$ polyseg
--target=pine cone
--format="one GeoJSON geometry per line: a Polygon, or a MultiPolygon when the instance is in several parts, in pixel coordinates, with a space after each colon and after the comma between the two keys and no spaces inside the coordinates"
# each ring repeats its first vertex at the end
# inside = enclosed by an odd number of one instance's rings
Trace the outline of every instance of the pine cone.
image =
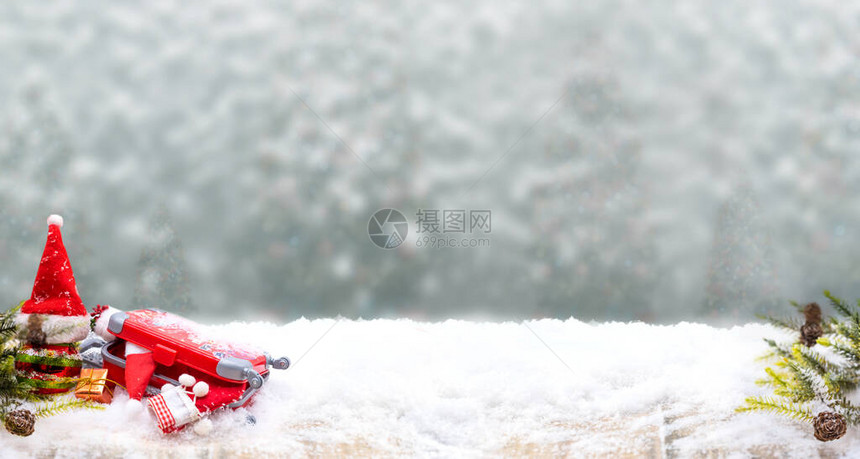
{"type": "Polygon", "coordinates": [[[25,437],[30,435],[34,432],[35,416],[31,411],[24,409],[20,409],[9,412],[6,417],[4,425],[7,430],[12,434],[25,437]]]}
{"type": "Polygon", "coordinates": [[[815,417],[813,422],[814,430],[814,436],[822,442],[835,440],[840,438],[846,433],[847,427],[847,423],[842,415],[832,412],[821,412],[815,417]]]}
{"type": "Polygon", "coordinates": [[[821,325],[815,322],[808,322],[801,326],[800,333],[800,341],[808,347],[813,347],[816,343],[817,339],[823,335],[823,331],[821,325]]]}
{"type": "Polygon", "coordinates": [[[816,302],[807,304],[804,308],[804,313],[807,323],[813,322],[814,323],[821,323],[822,318],[822,314],[820,306],[816,302]]]}
{"type": "Polygon", "coordinates": [[[30,314],[27,323],[27,329],[26,342],[33,346],[41,346],[45,344],[46,336],[42,328],[43,318],[37,314],[30,314]]]}

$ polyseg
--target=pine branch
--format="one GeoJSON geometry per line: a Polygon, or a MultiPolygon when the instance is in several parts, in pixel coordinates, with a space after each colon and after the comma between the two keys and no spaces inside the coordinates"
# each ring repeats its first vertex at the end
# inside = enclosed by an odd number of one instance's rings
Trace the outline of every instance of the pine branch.
{"type": "Polygon", "coordinates": [[[802,314],[804,306],[794,300],[789,300],[789,302],[794,308],[797,312],[802,314]]]}
{"type": "Polygon", "coordinates": [[[830,332],[838,336],[842,336],[852,343],[856,343],[860,342],[860,328],[854,327],[850,323],[842,322],[837,322],[830,327],[830,332]]]}
{"type": "Polygon", "coordinates": [[[20,343],[16,338],[18,331],[14,319],[24,301],[0,315],[0,415],[16,406],[26,402],[38,403],[46,398],[35,393],[36,386],[29,380],[18,377],[18,373],[15,367],[15,359],[20,349],[20,343]]]}
{"type": "Polygon", "coordinates": [[[789,371],[790,375],[789,384],[784,388],[775,389],[775,394],[786,398],[795,403],[812,401],[818,397],[820,392],[819,388],[825,386],[816,376],[814,372],[805,367],[799,362],[786,359],[783,363],[785,368],[789,371]]]}
{"type": "Polygon", "coordinates": [[[810,348],[799,344],[793,345],[791,350],[793,358],[804,368],[806,368],[814,372],[819,375],[823,375],[829,372],[837,370],[836,367],[825,359],[817,352],[810,348]]]}
{"type": "Polygon", "coordinates": [[[846,360],[851,368],[855,370],[860,369],[860,349],[854,346],[840,342],[830,338],[819,338],[818,343],[823,346],[830,348],[833,352],[846,360]]]}
{"type": "Polygon", "coordinates": [[[55,399],[48,402],[35,410],[34,415],[38,418],[44,418],[67,412],[76,409],[88,409],[103,410],[104,407],[88,400],[78,399],[55,399]]]}
{"type": "Polygon", "coordinates": [[[774,340],[765,338],[764,340],[772,349],[773,354],[780,357],[788,359],[792,357],[791,351],[789,347],[778,343],[774,340]]]}
{"type": "Polygon", "coordinates": [[[860,381],[858,381],[857,373],[854,369],[849,371],[841,370],[837,372],[829,373],[824,376],[824,381],[828,388],[828,394],[832,395],[837,394],[843,394],[851,391],[857,388],[860,381]]]}
{"type": "Polygon", "coordinates": [[[830,291],[826,290],[823,292],[838,313],[851,320],[855,326],[860,326],[860,313],[853,309],[842,299],[832,295],[830,291]]]}
{"type": "Polygon", "coordinates": [[[17,333],[17,326],[14,319],[18,311],[23,304],[23,301],[16,306],[0,314],[0,349],[4,349],[6,344],[12,340],[17,333]]]}
{"type": "Polygon", "coordinates": [[[855,425],[860,423],[860,409],[854,405],[842,394],[831,394],[831,396],[827,402],[828,407],[835,412],[842,415],[846,420],[849,425],[855,425]]]}
{"type": "Polygon", "coordinates": [[[756,384],[764,386],[770,386],[776,389],[785,389],[789,387],[789,383],[785,380],[790,375],[783,373],[778,373],[774,370],[769,367],[765,369],[767,376],[766,378],[762,378],[756,381],[756,384]]]}
{"type": "Polygon", "coordinates": [[[736,409],[737,412],[742,412],[763,411],[778,414],[792,419],[810,423],[814,420],[810,407],[802,404],[794,403],[783,401],[773,397],[761,396],[763,397],[749,397],[745,399],[745,405],[736,409]]]}
{"type": "Polygon", "coordinates": [[[756,361],[762,361],[764,362],[771,361],[775,358],[778,357],[776,353],[772,351],[769,351],[764,354],[760,356],[755,358],[756,361]]]}
{"type": "Polygon", "coordinates": [[[801,320],[792,318],[780,318],[768,316],[760,315],[756,316],[768,322],[773,326],[777,328],[785,330],[791,332],[797,333],[802,325],[803,324],[801,320]]]}

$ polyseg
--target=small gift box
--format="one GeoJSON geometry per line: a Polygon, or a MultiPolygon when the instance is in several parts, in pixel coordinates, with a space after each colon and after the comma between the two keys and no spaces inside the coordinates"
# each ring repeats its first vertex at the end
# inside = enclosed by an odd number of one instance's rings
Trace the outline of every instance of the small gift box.
{"type": "Polygon", "coordinates": [[[81,369],[80,379],[75,390],[75,396],[78,398],[91,400],[102,403],[110,403],[112,399],[112,395],[114,384],[107,379],[108,373],[108,369],[81,369]]]}

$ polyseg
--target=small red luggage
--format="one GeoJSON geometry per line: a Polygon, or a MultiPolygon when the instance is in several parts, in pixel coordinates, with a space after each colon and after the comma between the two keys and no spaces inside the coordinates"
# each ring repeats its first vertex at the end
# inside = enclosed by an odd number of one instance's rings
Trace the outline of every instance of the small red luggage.
{"type": "Polygon", "coordinates": [[[119,338],[101,348],[104,368],[108,369],[110,378],[124,386],[125,343],[129,342],[152,352],[156,367],[147,390],[149,394],[158,394],[163,384],[179,385],[178,378],[184,373],[192,375],[199,381],[205,381],[210,387],[209,394],[194,401],[201,414],[221,407],[237,408],[245,406],[262,386],[269,376],[269,367],[286,370],[291,362],[285,357],[274,359],[264,352],[245,346],[236,345],[214,337],[205,328],[194,322],[176,315],[156,309],[143,309],[113,314],[109,320],[108,331],[119,338]]]}

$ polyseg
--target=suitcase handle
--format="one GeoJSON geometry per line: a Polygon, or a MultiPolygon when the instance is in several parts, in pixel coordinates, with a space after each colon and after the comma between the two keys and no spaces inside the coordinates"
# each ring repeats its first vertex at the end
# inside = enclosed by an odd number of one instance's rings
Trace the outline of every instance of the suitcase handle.
{"type": "MultiPolygon", "coordinates": [[[[260,389],[258,388],[252,387],[249,380],[249,386],[239,399],[225,406],[233,409],[241,407],[260,389]]],[[[263,381],[267,380],[269,375],[270,374],[266,373],[260,376],[261,380],[260,384],[262,385],[263,381]]]]}
{"type": "Polygon", "coordinates": [[[252,369],[244,369],[243,373],[248,383],[251,388],[258,389],[262,387],[263,383],[263,379],[259,373],[252,369]]]}

